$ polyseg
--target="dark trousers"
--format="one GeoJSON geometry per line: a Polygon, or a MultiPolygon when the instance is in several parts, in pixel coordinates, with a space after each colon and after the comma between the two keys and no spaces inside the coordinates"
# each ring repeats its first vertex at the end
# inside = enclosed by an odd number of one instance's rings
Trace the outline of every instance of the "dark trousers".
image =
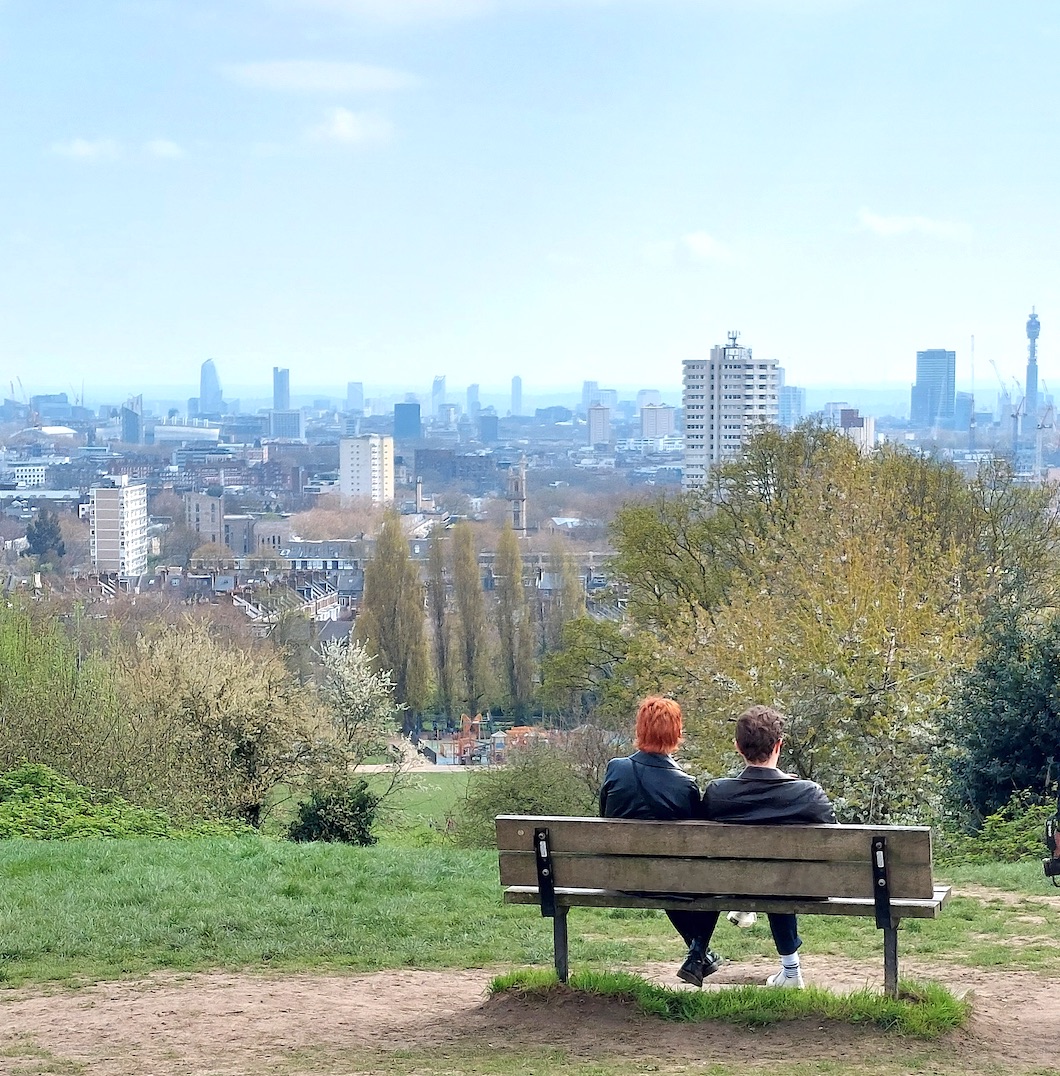
{"type": "MultiPolygon", "coordinates": [[[[694,938],[703,938],[708,947],[720,913],[677,910],[670,910],[666,914],[687,945],[691,945],[694,938]]],[[[793,914],[768,913],[768,919],[775,946],[779,956],[794,954],[801,947],[802,941],[797,932],[797,917],[793,914]]]]}

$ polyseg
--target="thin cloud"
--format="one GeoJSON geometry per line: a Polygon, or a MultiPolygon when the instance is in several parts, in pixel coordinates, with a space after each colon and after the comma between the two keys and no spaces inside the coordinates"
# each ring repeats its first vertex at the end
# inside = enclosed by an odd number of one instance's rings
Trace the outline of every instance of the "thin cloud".
{"type": "Polygon", "coordinates": [[[185,156],[184,150],[176,143],[170,140],[158,138],[144,142],[143,150],[150,156],[161,159],[179,159],[185,156]]]}
{"type": "Polygon", "coordinates": [[[861,209],[858,218],[861,229],[884,238],[891,238],[916,234],[925,235],[937,238],[962,241],[970,238],[972,229],[964,222],[935,219],[916,215],[879,215],[867,209],[861,209]]]}
{"type": "Polygon", "coordinates": [[[490,13],[504,6],[501,0],[288,0],[297,6],[325,10],[352,17],[362,17],[384,22],[403,23],[465,18],[490,13]]]}
{"type": "Polygon", "coordinates": [[[57,155],[80,161],[90,162],[115,159],[120,155],[120,146],[112,139],[102,139],[92,140],[78,137],[65,141],[53,143],[51,147],[51,152],[57,155]]]}
{"type": "Polygon", "coordinates": [[[678,239],[651,243],[644,248],[644,256],[650,264],[661,267],[686,267],[717,263],[729,263],[735,260],[731,247],[704,231],[698,230],[687,233],[678,239]]]}
{"type": "Polygon", "coordinates": [[[233,83],[251,88],[295,92],[319,92],[334,93],[357,92],[388,92],[414,88],[420,84],[420,80],[409,73],[385,67],[346,62],[315,60],[287,60],[223,65],[220,72],[233,83]]]}
{"type": "Polygon", "coordinates": [[[371,113],[357,113],[345,108],[339,107],[329,110],[323,122],[310,128],[306,133],[312,141],[333,143],[348,146],[354,146],[387,141],[391,135],[393,128],[387,119],[371,113]]]}

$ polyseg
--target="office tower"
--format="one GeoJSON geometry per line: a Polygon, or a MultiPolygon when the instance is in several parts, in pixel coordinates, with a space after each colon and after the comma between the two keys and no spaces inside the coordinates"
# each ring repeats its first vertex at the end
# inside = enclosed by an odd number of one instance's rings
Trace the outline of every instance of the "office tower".
{"type": "Polygon", "coordinates": [[[582,413],[587,415],[589,407],[599,402],[599,386],[597,381],[583,381],[581,404],[581,409],[582,413]]]}
{"type": "Polygon", "coordinates": [[[468,386],[466,393],[466,410],[468,415],[474,419],[480,410],[479,387],[477,383],[468,386]]]}
{"type": "Polygon", "coordinates": [[[778,367],[778,424],[785,429],[794,429],[806,416],[806,389],[786,384],[785,373],[783,367],[778,367]]]}
{"type": "Polygon", "coordinates": [[[522,416],[522,378],[517,375],[512,378],[511,387],[511,412],[512,416],[522,416]]]}
{"type": "Polygon", "coordinates": [[[838,426],[843,435],[854,442],[862,452],[870,452],[875,446],[875,419],[870,416],[861,416],[857,408],[844,408],[840,411],[838,426]]]}
{"type": "Polygon", "coordinates": [[[643,389],[637,392],[636,401],[636,410],[640,412],[645,406],[654,405],[660,405],[662,402],[661,393],[657,390],[643,389]]]}
{"type": "Polygon", "coordinates": [[[446,401],[446,379],[444,375],[434,377],[432,386],[431,401],[431,417],[438,417],[442,408],[446,401]]]}
{"type": "Polygon", "coordinates": [[[589,445],[609,444],[611,440],[611,408],[594,404],[589,407],[587,416],[588,422],[588,441],[589,445]]]}
{"type": "Polygon", "coordinates": [[[1026,402],[1024,411],[1025,419],[1025,427],[1033,430],[1037,427],[1039,405],[1038,391],[1037,341],[1040,331],[1040,326],[1038,317],[1032,306],[1032,312],[1026,325],[1026,333],[1029,341],[1028,350],[1028,359],[1026,375],[1026,402]]]}
{"type": "Polygon", "coordinates": [[[640,408],[641,437],[645,439],[654,439],[672,436],[675,431],[675,408],[669,405],[648,403],[640,408]]]}
{"type": "Polygon", "coordinates": [[[352,381],[347,384],[346,408],[349,412],[356,413],[363,413],[365,406],[363,383],[358,381],[352,381]]]}
{"type": "Polygon", "coordinates": [[[394,410],[394,438],[400,440],[419,440],[422,435],[422,426],[420,408],[419,403],[396,403],[394,410]]]}
{"type": "Polygon", "coordinates": [[[609,407],[614,412],[618,409],[618,391],[614,389],[597,388],[596,397],[594,402],[602,406],[609,407]]]}
{"type": "Polygon", "coordinates": [[[273,410],[269,412],[269,436],[275,438],[301,441],[305,439],[305,422],[303,412],[299,409],[294,409],[285,411],[273,410]]]}
{"type": "Polygon", "coordinates": [[[967,433],[971,427],[974,410],[974,399],[971,393],[965,392],[957,392],[955,396],[955,406],[953,426],[955,430],[967,433]]]}
{"type": "Polygon", "coordinates": [[[223,407],[222,392],[214,360],[208,359],[201,365],[198,413],[205,416],[219,416],[222,412],[223,407]]]}
{"type": "Polygon", "coordinates": [[[952,425],[955,405],[955,352],[942,349],[932,349],[918,352],[916,358],[916,381],[911,390],[911,426],[922,429],[941,425],[952,425]]]}
{"type": "Polygon", "coordinates": [[[121,409],[120,415],[121,431],[121,441],[126,444],[137,445],[144,443],[144,430],[142,394],[130,398],[121,409]]]}
{"type": "Polygon", "coordinates": [[[145,484],[129,484],[128,475],[113,478],[113,485],[93,487],[90,491],[89,515],[90,521],[90,546],[93,566],[99,573],[114,573],[126,578],[139,576],[146,571],[148,554],[148,533],[147,488],[145,484]]]}
{"type": "Polygon", "coordinates": [[[340,491],[343,496],[365,498],[377,505],[390,504],[394,498],[394,438],[386,435],[373,434],[354,438],[341,438],[339,448],[339,481],[340,491]]]}
{"type": "Polygon", "coordinates": [[[499,439],[499,419],[496,414],[480,413],[478,417],[478,423],[479,439],[485,443],[496,443],[499,439]]]}
{"type": "Polygon", "coordinates": [[[768,425],[776,423],[779,415],[778,387],[779,377],[776,360],[755,361],[751,349],[737,344],[738,333],[729,333],[729,345],[712,347],[709,360],[684,360],[683,368],[684,455],[682,484],[685,491],[705,486],[710,466],[739,454],[745,441],[768,425]]]}
{"type": "Polygon", "coordinates": [[[273,367],[273,409],[280,411],[290,410],[290,394],[289,369],[273,367]]]}

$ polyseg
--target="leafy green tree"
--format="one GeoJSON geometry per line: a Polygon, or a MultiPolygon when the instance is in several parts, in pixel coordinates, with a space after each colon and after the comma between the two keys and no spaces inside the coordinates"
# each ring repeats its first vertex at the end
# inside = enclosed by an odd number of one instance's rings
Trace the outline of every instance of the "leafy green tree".
{"type": "Polygon", "coordinates": [[[542,653],[556,652],[563,647],[563,636],[565,625],[586,613],[585,588],[574,560],[561,537],[555,536],[549,546],[549,566],[554,585],[552,592],[546,598],[543,591],[539,591],[539,599],[543,604],[540,616],[542,627],[542,653]]]}
{"type": "Polygon", "coordinates": [[[499,540],[496,553],[494,574],[496,578],[494,617],[497,628],[501,673],[507,702],[516,717],[522,720],[529,711],[533,689],[535,634],[523,578],[523,563],[516,535],[510,523],[506,523],[499,540]]]}
{"type": "Polygon", "coordinates": [[[392,671],[395,701],[405,706],[414,714],[420,712],[429,694],[429,672],[424,626],[423,589],[397,514],[392,511],[386,515],[376,543],[375,555],[366,568],[362,609],[356,625],[356,636],[379,661],[381,669],[392,671]]]}
{"type": "Polygon", "coordinates": [[[437,529],[431,535],[428,559],[428,612],[431,626],[437,699],[442,712],[448,717],[452,716],[453,700],[453,681],[452,626],[449,613],[445,564],[445,554],[440,534],[437,529]]]}
{"type": "Polygon", "coordinates": [[[460,662],[460,701],[470,715],[478,714],[486,694],[488,667],[488,647],[486,610],[477,552],[470,523],[461,522],[452,529],[453,589],[457,612],[456,639],[460,662]]]}
{"type": "Polygon", "coordinates": [[[46,562],[51,557],[60,558],[65,555],[66,549],[63,539],[58,515],[43,506],[35,517],[27,526],[26,538],[28,543],[24,555],[35,556],[46,562]]]}

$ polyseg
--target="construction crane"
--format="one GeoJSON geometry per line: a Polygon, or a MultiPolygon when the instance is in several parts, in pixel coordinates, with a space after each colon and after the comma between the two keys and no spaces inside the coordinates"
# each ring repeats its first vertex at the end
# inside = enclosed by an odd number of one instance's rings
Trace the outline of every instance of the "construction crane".
{"type": "Polygon", "coordinates": [[[1055,425],[1055,413],[1054,406],[1050,402],[1043,412],[1036,428],[1035,461],[1035,477],[1043,477],[1043,450],[1044,430],[1053,429],[1055,425]]]}
{"type": "Polygon", "coordinates": [[[1013,470],[1018,472],[1018,456],[1019,434],[1020,418],[1023,412],[1026,400],[1026,396],[1022,396],[1011,414],[1012,426],[1012,456],[1013,470]]]}

